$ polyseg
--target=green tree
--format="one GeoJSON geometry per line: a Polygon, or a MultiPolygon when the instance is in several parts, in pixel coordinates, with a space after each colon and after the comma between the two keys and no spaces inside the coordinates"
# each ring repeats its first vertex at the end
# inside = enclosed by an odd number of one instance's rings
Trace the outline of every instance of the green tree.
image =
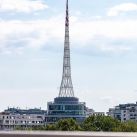
{"type": "Polygon", "coordinates": [[[57,130],[57,128],[56,124],[48,124],[45,129],[45,130],[49,130],[54,131],[52,130],[57,130]]]}
{"type": "Polygon", "coordinates": [[[125,122],[122,122],[120,127],[120,131],[123,132],[137,132],[137,123],[133,121],[129,121],[125,122]]]}
{"type": "Polygon", "coordinates": [[[120,122],[119,121],[108,116],[91,116],[89,117],[84,121],[82,125],[82,129],[86,131],[113,131],[116,127],[120,125],[120,122]]]}
{"type": "Polygon", "coordinates": [[[56,125],[57,129],[57,130],[66,131],[73,131],[78,130],[81,128],[79,126],[74,119],[61,119],[63,120],[59,120],[56,125]]]}

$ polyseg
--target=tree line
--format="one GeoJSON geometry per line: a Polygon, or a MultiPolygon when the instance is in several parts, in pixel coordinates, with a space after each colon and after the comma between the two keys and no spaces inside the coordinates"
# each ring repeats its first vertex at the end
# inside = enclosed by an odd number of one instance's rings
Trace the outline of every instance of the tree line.
{"type": "MultiPolygon", "coordinates": [[[[86,118],[84,122],[82,123],[78,123],[73,119],[64,119],[60,120],[54,124],[50,124],[43,126],[36,126],[25,128],[25,130],[44,130],[61,131],[96,131],[113,132],[137,132],[137,123],[133,121],[122,122],[109,116],[91,116],[87,118],[86,118]]],[[[22,130],[22,128],[21,127],[17,127],[17,130],[22,130]]]]}

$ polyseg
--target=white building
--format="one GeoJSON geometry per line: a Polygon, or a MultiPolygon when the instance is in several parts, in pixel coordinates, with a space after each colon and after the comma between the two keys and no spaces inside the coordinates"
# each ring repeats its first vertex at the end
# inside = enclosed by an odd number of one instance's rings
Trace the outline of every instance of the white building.
{"type": "Polygon", "coordinates": [[[94,110],[87,107],[86,110],[86,117],[92,116],[95,112],[94,110]]]}
{"type": "Polygon", "coordinates": [[[93,115],[98,116],[105,116],[105,113],[103,112],[94,112],[93,115]]]}
{"type": "Polygon", "coordinates": [[[123,122],[125,121],[129,121],[129,120],[137,122],[137,101],[136,104],[131,103],[129,104],[121,104],[117,106],[114,108],[110,108],[108,113],[107,114],[112,117],[117,119],[123,122]]]}
{"type": "Polygon", "coordinates": [[[35,114],[21,114],[23,115],[19,114],[15,114],[5,113],[4,112],[0,114],[0,128],[3,129],[7,129],[11,128],[10,129],[18,127],[30,127],[43,125],[45,124],[44,120],[45,122],[45,115],[35,114]]]}

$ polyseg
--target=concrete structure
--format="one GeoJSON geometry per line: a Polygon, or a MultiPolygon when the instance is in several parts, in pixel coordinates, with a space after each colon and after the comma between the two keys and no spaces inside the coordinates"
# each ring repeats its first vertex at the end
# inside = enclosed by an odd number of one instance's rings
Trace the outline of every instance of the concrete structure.
{"type": "Polygon", "coordinates": [[[63,66],[63,70],[62,79],[60,87],[59,96],[53,100],[55,101],[53,102],[48,102],[47,107],[47,112],[46,123],[53,123],[61,119],[66,118],[71,118],[75,119],[79,122],[82,122],[86,117],[86,106],[84,102],[79,102],[79,99],[74,96],[74,92],[73,87],[71,76],[71,71],[70,54],[70,50],[69,33],[69,15],[68,4],[68,0],[67,0],[66,5],[66,12],[65,29],[65,36],[64,49],[63,66]]]}
{"type": "Polygon", "coordinates": [[[117,106],[114,108],[110,108],[108,113],[107,114],[112,117],[117,119],[123,122],[125,121],[129,121],[129,120],[137,122],[137,101],[134,105],[134,103],[126,104],[121,104],[117,106]]]}
{"type": "Polygon", "coordinates": [[[19,131],[9,132],[3,131],[1,132],[0,133],[0,137],[137,137],[137,133],[116,133],[106,132],[108,133],[102,132],[53,132],[55,131],[49,132],[38,132],[26,131],[28,132],[24,131],[20,132],[21,131],[17,132],[19,131]]]}

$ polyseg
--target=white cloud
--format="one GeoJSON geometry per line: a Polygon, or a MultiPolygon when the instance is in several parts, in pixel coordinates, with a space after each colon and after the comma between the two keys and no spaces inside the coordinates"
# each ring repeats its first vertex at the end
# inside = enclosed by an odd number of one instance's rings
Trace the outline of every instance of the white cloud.
{"type": "Polygon", "coordinates": [[[36,1],[32,0],[0,0],[0,11],[3,12],[10,12],[8,11],[17,12],[22,12],[29,13],[35,11],[43,10],[49,7],[40,0],[34,0],[36,1]]]}
{"type": "Polygon", "coordinates": [[[109,16],[117,16],[121,13],[132,11],[137,11],[137,4],[135,3],[125,3],[118,5],[111,8],[109,10],[107,14],[109,16]]]}
{"type": "Polygon", "coordinates": [[[118,39],[131,38],[137,38],[137,28],[136,26],[137,20],[129,20],[125,21],[113,20],[101,20],[97,21],[92,21],[76,22],[72,27],[72,32],[75,37],[77,35],[79,39],[83,38],[84,41],[87,41],[95,38],[96,37],[98,38],[100,36],[106,37],[114,39],[118,39]]]}
{"type": "MultiPolygon", "coordinates": [[[[104,52],[106,51],[117,52],[121,51],[125,52],[130,51],[134,48],[137,48],[132,42],[133,39],[133,41],[137,39],[137,20],[118,21],[107,20],[83,21],[79,22],[79,18],[73,17],[71,19],[70,36],[72,45],[81,46],[90,46],[90,48],[96,48],[96,49],[104,52]],[[125,42],[129,40],[128,44],[125,42]],[[116,42],[118,41],[119,43],[116,42]]],[[[63,44],[64,34],[64,22],[63,17],[59,16],[57,17],[51,18],[47,20],[24,21],[16,21],[18,20],[10,21],[0,21],[0,51],[7,52],[5,53],[16,52],[21,52],[25,48],[39,48],[48,44],[46,43],[52,43],[54,46],[54,42],[62,42],[63,44]]]]}

